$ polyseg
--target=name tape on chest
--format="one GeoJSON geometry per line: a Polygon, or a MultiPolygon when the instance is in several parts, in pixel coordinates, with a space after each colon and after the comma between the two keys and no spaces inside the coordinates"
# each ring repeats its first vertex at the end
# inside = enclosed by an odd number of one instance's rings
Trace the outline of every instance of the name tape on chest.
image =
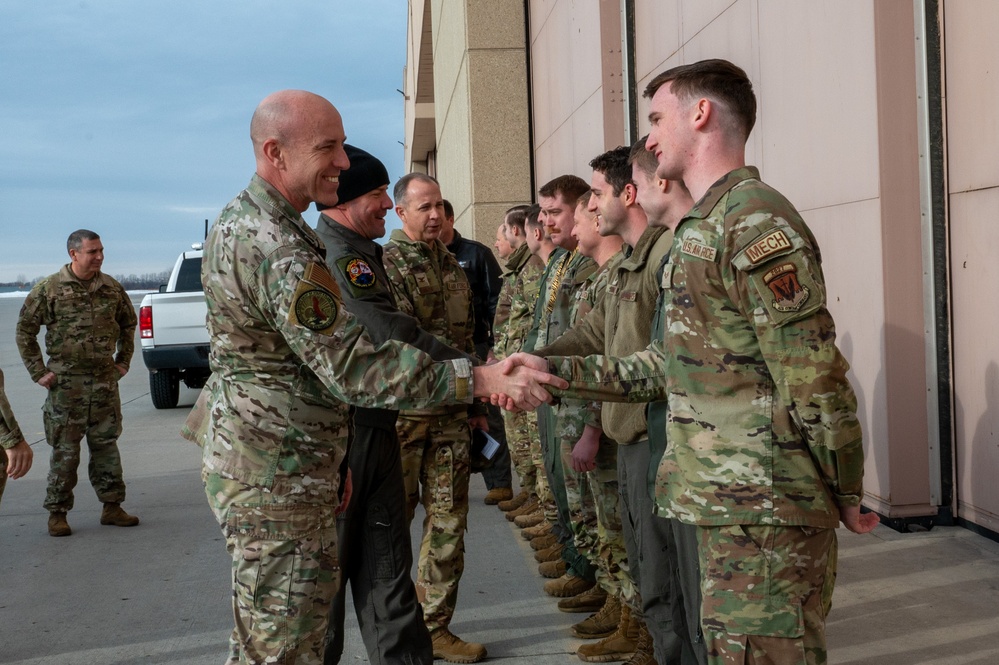
{"type": "Polygon", "coordinates": [[[681,246],[681,252],[689,256],[710,261],[715,261],[717,254],[716,249],[692,239],[687,238],[682,241],[681,246]]]}

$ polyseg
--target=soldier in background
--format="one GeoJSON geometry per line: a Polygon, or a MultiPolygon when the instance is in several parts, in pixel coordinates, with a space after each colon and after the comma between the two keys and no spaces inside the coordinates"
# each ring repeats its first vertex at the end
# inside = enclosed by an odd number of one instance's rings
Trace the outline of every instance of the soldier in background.
{"type": "Polygon", "coordinates": [[[0,369],[0,446],[3,452],[0,456],[0,501],[2,498],[7,478],[16,479],[25,475],[31,468],[33,457],[33,451],[25,440],[15,418],[5,393],[3,373],[0,369]]]}
{"type": "MultiPolygon", "coordinates": [[[[545,263],[529,250],[525,228],[525,222],[531,206],[519,205],[509,209],[504,216],[504,222],[498,229],[497,248],[503,241],[511,250],[507,259],[494,325],[495,343],[489,359],[501,360],[520,350],[524,338],[531,324],[539,292],[539,282],[545,263]]],[[[513,465],[518,475],[520,492],[510,500],[499,502],[498,507],[505,512],[519,508],[537,495],[537,470],[531,455],[531,443],[537,440],[537,415],[533,412],[510,413],[504,410],[504,424],[513,465]]]]}
{"type": "MultiPolygon", "coordinates": [[[[463,237],[454,228],[455,220],[453,206],[446,198],[444,204],[444,222],[441,227],[440,240],[455,257],[465,274],[471,289],[474,314],[473,340],[477,356],[483,361],[487,360],[495,342],[493,326],[502,282],[500,266],[491,250],[483,244],[463,237]]],[[[512,487],[511,457],[507,442],[501,410],[493,405],[488,405],[486,414],[490,435],[501,445],[489,464],[481,472],[488,491],[483,500],[488,506],[513,498],[512,487]]]]}
{"type": "MultiPolygon", "coordinates": [[[[487,655],[483,644],[464,641],[449,631],[457,600],[458,587],[464,568],[464,537],[467,524],[470,467],[471,429],[488,430],[485,405],[477,404],[470,407],[446,406],[400,412],[397,422],[407,500],[407,516],[411,522],[417,503],[422,503],[426,513],[417,568],[417,589],[433,644],[434,656],[454,662],[477,662],[487,655]]],[[[472,295],[465,273],[439,237],[446,222],[443,198],[436,180],[425,174],[411,173],[398,180],[393,192],[402,228],[393,231],[384,251],[384,264],[398,308],[418,320],[421,328],[436,336],[438,341],[470,354],[475,354],[472,295]]]]}
{"type": "Polygon", "coordinates": [[[88,469],[91,484],[103,506],[100,524],[118,526],[136,526],[140,520],[121,509],[126,492],[117,440],[123,430],[118,381],[127,373],[134,349],[134,333],[137,322],[135,310],[124,288],[114,279],[100,271],[104,258],[104,248],[97,233],[83,229],[71,233],[66,243],[71,262],[36,284],[26,298],[17,323],[17,346],[30,378],[48,391],[44,409],[44,424],[47,441],[53,447],[44,508],[49,511],[48,530],[51,537],[71,536],[66,514],[73,508],[82,439],[86,436],[90,457],[88,469]],[[41,327],[46,327],[45,344],[48,363],[44,362],[37,337],[41,327]]]}
{"type": "Polygon", "coordinates": [[[234,629],[230,639],[228,663],[282,662],[316,665],[322,662],[330,604],[339,583],[335,513],[349,503],[349,474],[341,503],[339,471],[348,439],[348,403],[366,407],[423,408],[442,403],[468,404],[473,397],[502,393],[507,382],[523,408],[546,398],[537,381],[546,375],[530,369],[504,377],[501,366],[473,368],[465,358],[436,364],[425,352],[399,342],[372,343],[362,326],[342,307],[338,286],[325,263],[322,243],[300,215],[312,202],[336,205],[340,170],[348,167],[341,116],[329,101],[306,91],[285,90],[266,97],[255,110],[249,127],[257,169],[247,188],[225,207],[206,238],[202,275],[206,296],[213,371],[182,433],[203,446],[203,478],[207,499],[223,532],[232,563],[234,629]]]}

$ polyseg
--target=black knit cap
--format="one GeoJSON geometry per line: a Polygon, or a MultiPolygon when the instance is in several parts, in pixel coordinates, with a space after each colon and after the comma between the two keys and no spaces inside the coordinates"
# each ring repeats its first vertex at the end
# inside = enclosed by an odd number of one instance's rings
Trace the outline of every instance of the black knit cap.
{"type": "MultiPolygon", "coordinates": [[[[337,205],[344,204],[382,186],[390,184],[389,176],[385,167],[382,162],[368,152],[345,143],[344,148],[350,162],[350,167],[339,174],[338,197],[337,205]]],[[[330,207],[316,202],[316,207],[320,212],[330,207]]]]}

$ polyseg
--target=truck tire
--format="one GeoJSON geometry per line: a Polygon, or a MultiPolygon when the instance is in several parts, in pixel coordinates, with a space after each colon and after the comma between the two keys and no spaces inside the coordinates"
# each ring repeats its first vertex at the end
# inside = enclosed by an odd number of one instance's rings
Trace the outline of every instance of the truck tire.
{"type": "Polygon", "coordinates": [[[177,370],[172,370],[169,369],[150,372],[149,378],[150,384],[150,392],[153,404],[156,409],[171,409],[177,406],[179,398],[179,378],[177,370]]]}

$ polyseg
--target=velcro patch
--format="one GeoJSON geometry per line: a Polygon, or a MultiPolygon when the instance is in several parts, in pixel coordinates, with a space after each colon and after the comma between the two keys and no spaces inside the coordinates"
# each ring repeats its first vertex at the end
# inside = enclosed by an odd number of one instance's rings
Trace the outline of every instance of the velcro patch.
{"type": "Polygon", "coordinates": [[[334,296],[324,289],[307,289],[296,295],[293,305],[294,318],[301,325],[316,332],[325,331],[333,327],[336,319],[338,308],[334,296]]]}
{"type": "Polygon", "coordinates": [[[350,284],[356,287],[364,289],[374,286],[376,279],[376,275],[368,263],[360,258],[355,258],[348,261],[344,268],[345,274],[350,284]]]}
{"type": "Polygon", "coordinates": [[[780,312],[798,312],[809,298],[810,290],[799,282],[797,272],[797,266],[793,263],[783,263],[766,272],[763,276],[763,281],[770,290],[774,297],[772,304],[773,308],[780,312]]]}
{"type": "Polygon", "coordinates": [[[754,266],[759,264],[776,254],[786,252],[792,248],[792,244],[790,240],[783,230],[779,229],[775,229],[755,241],[744,250],[744,254],[754,266]]]}
{"type": "Polygon", "coordinates": [[[689,238],[685,238],[681,244],[681,252],[692,257],[715,262],[718,251],[714,248],[689,238]]]}
{"type": "Polygon", "coordinates": [[[330,273],[328,267],[324,264],[314,263],[310,263],[307,267],[303,276],[303,280],[319,287],[339,296],[340,290],[338,285],[330,273]]]}
{"type": "Polygon", "coordinates": [[[637,298],[637,293],[634,291],[627,291],[622,293],[620,299],[623,301],[631,302],[635,302],[637,298]]]}

